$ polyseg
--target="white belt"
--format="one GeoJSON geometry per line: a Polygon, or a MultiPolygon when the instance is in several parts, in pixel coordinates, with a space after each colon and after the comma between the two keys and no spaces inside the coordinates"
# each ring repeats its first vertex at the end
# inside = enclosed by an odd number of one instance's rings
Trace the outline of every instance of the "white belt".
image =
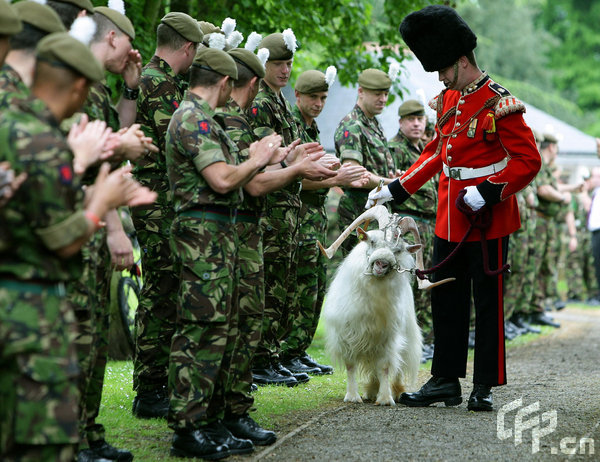
{"type": "Polygon", "coordinates": [[[490,175],[502,171],[507,165],[507,157],[498,162],[487,166],[478,168],[462,167],[450,167],[444,163],[443,166],[443,173],[450,178],[457,180],[466,180],[490,175]]]}

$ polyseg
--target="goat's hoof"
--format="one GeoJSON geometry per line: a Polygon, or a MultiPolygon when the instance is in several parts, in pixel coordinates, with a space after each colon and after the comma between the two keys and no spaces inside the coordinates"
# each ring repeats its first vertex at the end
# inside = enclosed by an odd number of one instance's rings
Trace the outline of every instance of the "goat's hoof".
{"type": "Polygon", "coordinates": [[[353,394],[347,393],[344,399],[344,402],[355,403],[362,403],[363,401],[359,394],[353,394]]]}
{"type": "Polygon", "coordinates": [[[375,405],[382,406],[395,406],[395,402],[393,398],[391,397],[387,398],[383,398],[379,399],[379,398],[375,401],[375,405]]]}

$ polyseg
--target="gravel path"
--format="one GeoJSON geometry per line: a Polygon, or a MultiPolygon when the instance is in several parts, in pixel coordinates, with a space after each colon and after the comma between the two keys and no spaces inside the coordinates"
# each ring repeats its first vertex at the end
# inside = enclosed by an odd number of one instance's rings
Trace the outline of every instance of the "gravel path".
{"type": "MultiPolygon", "coordinates": [[[[467,412],[466,401],[471,390],[471,375],[462,381],[464,403],[457,407],[433,406],[426,408],[411,408],[400,405],[390,408],[364,404],[344,404],[340,395],[340,406],[312,416],[280,435],[277,443],[256,453],[253,460],[260,461],[413,461],[507,461],[600,460],[600,310],[587,310],[568,308],[552,315],[563,324],[561,328],[526,345],[508,349],[508,385],[494,389],[494,411],[490,413],[467,412]],[[504,425],[498,425],[500,407],[513,402],[513,408],[504,413],[504,425]],[[538,452],[532,435],[537,429],[540,435],[538,452]],[[515,445],[515,433],[522,435],[522,442],[515,445]],[[498,430],[504,433],[504,440],[498,437],[498,430]],[[580,454],[582,437],[584,444],[580,454]]],[[[429,377],[429,372],[422,372],[419,381],[422,385],[429,377]]]]}

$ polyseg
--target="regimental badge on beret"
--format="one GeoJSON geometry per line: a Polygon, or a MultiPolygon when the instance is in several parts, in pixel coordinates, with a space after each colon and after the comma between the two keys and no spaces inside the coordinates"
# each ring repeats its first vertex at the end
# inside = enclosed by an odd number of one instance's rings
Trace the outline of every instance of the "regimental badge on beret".
{"type": "Polygon", "coordinates": [[[210,133],[210,125],[208,121],[209,120],[203,120],[198,122],[198,130],[200,134],[206,135],[210,133]]]}
{"type": "Polygon", "coordinates": [[[431,72],[439,71],[453,65],[458,59],[474,50],[477,44],[477,37],[466,23],[453,8],[442,5],[431,5],[411,13],[404,18],[400,26],[400,32],[404,41],[421,63],[426,71],[431,72]]]}

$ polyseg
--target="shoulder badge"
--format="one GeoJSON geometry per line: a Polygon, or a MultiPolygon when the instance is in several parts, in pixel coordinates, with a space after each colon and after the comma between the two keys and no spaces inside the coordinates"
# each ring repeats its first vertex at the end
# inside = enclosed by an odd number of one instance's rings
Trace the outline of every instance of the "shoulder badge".
{"type": "Polygon", "coordinates": [[[251,109],[251,114],[254,118],[255,117],[258,115],[258,108],[257,106],[253,106],[251,109]]]}
{"type": "Polygon", "coordinates": [[[495,118],[498,119],[512,113],[516,112],[520,112],[525,113],[526,111],[525,105],[519,100],[513,96],[509,94],[509,96],[502,97],[498,102],[494,108],[495,114],[495,118]]]}
{"type": "Polygon", "coordinates": [[[349,132],[348,130],[344,130],[343,135],[344,138],[348,138],[349,136],[349,132]]]}
{"type": "Polygon", "coordinates": [[[199,133],[205,135],[210,133],[210,126],[208,120],[203,120],[198,122],[198,127],[199,133]]]}
{"type": "Polygon", "coordinates": [[[71,165],[67,164],[63,164],[58,167],[59,173],[59,178],[61,183],[66,185],[70,185],[72,184],[73,176],[73,171],[71,165]]]}
{"type": "Polygon", "coordinates": [[[491,82],[488,87],[493,91],[499,95],[503,97],[511,95],[510,94],[510,92],[499,84],[495,82],[491,82]]]}
{"type": "Polygon", "coordinates": [[[172,105],[176,111],[179,107],[179,104],[174,98],[172,101],[172,105]]]}

